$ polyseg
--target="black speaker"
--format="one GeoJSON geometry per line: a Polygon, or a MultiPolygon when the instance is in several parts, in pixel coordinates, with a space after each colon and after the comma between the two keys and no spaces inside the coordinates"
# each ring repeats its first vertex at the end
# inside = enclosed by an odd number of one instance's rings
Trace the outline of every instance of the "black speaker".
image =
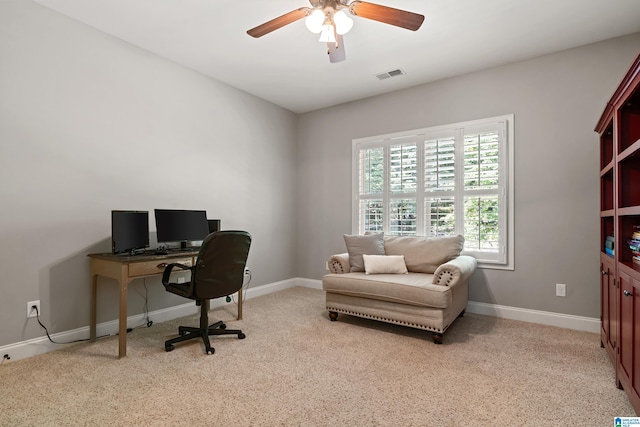
{"type": "Polygon", "coordinates": [[[211,219],[209,220],[208,221],[209,233],[214,233],[212,232],[220,231],[220,227],[221,221],[220,219],[211,219]]]}

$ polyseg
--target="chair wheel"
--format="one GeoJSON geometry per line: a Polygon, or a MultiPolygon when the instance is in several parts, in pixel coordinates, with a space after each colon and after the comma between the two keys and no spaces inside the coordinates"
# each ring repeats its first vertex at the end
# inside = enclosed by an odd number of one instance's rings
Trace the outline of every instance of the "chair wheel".
{"type": "Polygon", "coordinates": [[[244,333],[240,332],[239,334],[238,332],[238,339],[242,339],[246,338],[246,335],[244,333]]]}
{"type": "Polygon", "coordinates": [[[166,344],[165,347],[165,351],[168,352],[172,351],[175,348],[173,344],[166,344]]]}
{"type": "Polygon", "coordinates": [[[214,348],[210,348],[206,350],[206,353],[209,355],[213,355],[215,353],[215,349],[214,348]]]}
{"type": "Polygon", "coordinates": [[[226,324],[223,323],[218,327],[223,330],[227,328],[226,324]]]}

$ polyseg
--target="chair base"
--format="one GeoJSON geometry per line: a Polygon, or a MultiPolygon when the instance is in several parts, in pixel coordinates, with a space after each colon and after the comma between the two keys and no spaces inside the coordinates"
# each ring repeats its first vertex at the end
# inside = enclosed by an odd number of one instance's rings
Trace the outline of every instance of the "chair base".
{"type": "Polygon", "coordinates": [[[209,300],[200,302],[201,308],[200,327],[179,326],[178,331],[180,336],[169,340],[165,341],[165,351],[169,352],[175,349],[174,344],[198,338],[202,339],[205,346],[205,352],[210,355],[215,353],[215,349],[210,345],[209,336],[216,335],[237,335],[238,339],[243,339],[247,336],[240,330],[236,330],[226,329],[226,325],[221,321],[212,324],[207,326],[208,322],[208,318],[209,300]]]}

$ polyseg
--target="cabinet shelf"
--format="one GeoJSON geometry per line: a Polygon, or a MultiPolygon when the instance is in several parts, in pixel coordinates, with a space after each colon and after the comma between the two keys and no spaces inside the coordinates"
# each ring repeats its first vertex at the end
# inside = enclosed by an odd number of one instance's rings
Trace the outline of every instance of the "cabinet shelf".
{"type": "Polygon", "coordinates": [[[601,260],[604,259],[611,261],[615,260],[613,255],[610,255],[604,252],[601,252],[601,260]],[[605,257],[607,258],[602,258],[605,257]]]}
{"type": "Polygon", "coordinates": [[[639,156],[640,154],[640,139],[639,139],[633,143],[621,153],[618,156],[618,161],[620,161],[624,160],[629,157],[635,156],[639,156]]]}
{"type": "Polygon", "coordinates": [[[614,161],[612,160],[601,169],[600,175],[601,177],[607,174],[612,172],[614,165],[614,161]]]}
{"type": "MultiPolygon", "coordinates": [[[[630,216],[635,216],[640,215],[640,205],[636,206],[632,206],[618,209],[617,214],[619,217],[630,216]]],[[[640,225],[640,222],[637,224],[640,225]]]]}

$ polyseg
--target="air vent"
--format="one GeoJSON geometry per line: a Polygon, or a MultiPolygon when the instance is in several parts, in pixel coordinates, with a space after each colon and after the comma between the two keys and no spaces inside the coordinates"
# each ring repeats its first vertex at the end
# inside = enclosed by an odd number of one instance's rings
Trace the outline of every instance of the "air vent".
{"type": "Polygon", "coordinates": [[[384,80],[390,78],[399,76],[407,74],[402,70],[400,69],[395,69],[397,70],[394,70],[383,73],[376,75],[376,77],[380,80],[384,80]]]}

